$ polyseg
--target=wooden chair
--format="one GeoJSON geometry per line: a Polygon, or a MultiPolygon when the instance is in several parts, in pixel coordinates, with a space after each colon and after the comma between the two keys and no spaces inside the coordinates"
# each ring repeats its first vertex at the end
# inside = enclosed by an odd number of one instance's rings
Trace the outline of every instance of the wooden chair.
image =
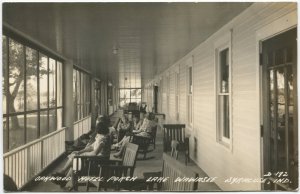
{"type": "Polygon", "coordinates": [[[139,107],[136,102],[131,102],[133,103],[129,103],[128,106],[124,111],[125,114],[131,113],[133,117],[134,116],[139,116],[140,112],[139,107]]]}
{"type": "Polygon", "coordinates": [[[125,177],[133,177],[129,175],[132,168],[132,167],[127,166],[109,165],[101,165],[100,168],[99,177],[103,178],[102,179],[102,181],[100,181],[96,184],[98,184],[97,189],[98,191],[102,190],[107,191],[107,189],[112,189],[113,191],[123,189],[130,190],[130,186],[125,183],[129,183],[126,181],[119,182],[116,178],[125,177]]]}
{"type": "Polygon", "coordinates": [[[126,147],[122,160],[122,166],[126,166],[131,168],[131,170],[129,174],[131,175],[129,176],[133,176],[134,171],[136,163],[137,154],[139,146],[135,144],[131,143],[128,143],[126,146],[126,147]]]}
{"type": "MultiPolygon", "coordinates": [[[[121,161],[117,160],[112,160],[100,158],[99,156],[75,156],[73,163],[73,170],[74,174],[72,179],[73,183],[74,189],[76,192],[78,190],[78,186],[83,185],[78,183],[78,179],[85,176],[90,177],[98,177],[102,166],[112,166],[109,168],[116,169],[122,169],[125,174],[125,169],[127,170],[126,173],[129,176],[133,176],[134,171],[136,163],[136,159],[137,155],[138,145],[132,144],[133,143],[128,143],[121,161]]],[[[91,182],[90,181],[86,181],[85,186],[86,184],[86,191],[89,191],[89,187],[91,186],[91,182]]],[[[98,184],[98,189],[100,188],[98,184]]]]}
{"type": "Polygon", "coordinates": [[[184,152],[185,156],[185,162],[186,166],[188,161],[189,161],[189,140],[186,136],[185,138],[185,124],[164,124],[163,127],[163,135],[164,133],[163,140],[163,148],[164,152],[172,151],[171,150],[171,142],[174,140],[178,142],[178,145],[177,150],[180,151],[184,152]]]}
{"type": "Polygon", "coordinates": [[[160,183],[148,182],[147,183],[147,188],[149,191],[153,191],[154,185],[155,183],[156,185],[156,189],[160,191],[193,191],[197,190],[198,184],[196,181],[192,181],[178,182],[180,181],[175,182],[175,180],[179,177],[185,177],[197,179],[196,178],[200,176],[195,172],[185,165],[184,165],[167,154],[163,152],[163,164],[162,171],[160,172],[145,172],[144,175],[144,180],[146,180],[151,177],[164,177],[164,178],[168,177],[168,179],[160,183]]]}
{"type": "Polygon", "coordinates": [[[139,147],[138,153],[142,153],[144,155],[143,158],[145,161],[147,153],[154,151],[156,147],[155,145],[156,143],[156,137],[157,129],[158,125],[157,125],[153,127],[151,131],[152,131],[151,136],[150,138],[145,137],[136,135],[131,136],[130,142],[134,143],[140,146],[139,147]],[[153,145],[153,147],[150,146],[153,145]]]}
{"type": "Polygon", "coordinates": [[[152,144],[154,149],[156,148],[156,137],[158,125],[154,126],[156,127],[153,127],[151,135],[150,144],[152,144]]]}
{"type": "Polygon", "coordinates": [[[147,153],[151,152],[155,149],[154,148],[152,149],[150,148],[151,140],[151,139],[146,137],[133,135],[134,136],[131,136],[130,142],[131,142],[138,145],[139,146],[138,153],[142,153],[143,154],[143,158],[145,161],[147,153]]]}
{"type": "Polygon", "coordinates": [[[101,157],[97,156],[75,156],[73,162],[73,170],[72,181],[73,187],[75,191],[78,191],[78,187],[84,185],[86,186],[86,191],[89,191],[89,187],[92,185],[93,185],[89,180],[85,181],[80,181],[79,183],[79,179],[86,176],[87,177],[89,176],[94,177],[98,176],[99,172],[99,169],[98,165],[102,164],[102,165],[111,163],[110,162],[109,159],[105,159],[101,157]]]}
{"type": "Polygon", "coordinates": [[[119,142],[123,139],[125,135],[128,131],[118,131],[117,136],[117,142],[119,142]]]}
{"type": "Polygon", "coordinates": [[[161,189],[164,191],[193,191],[197,190],[198,183],[194,181],[195,182],[188,182],[190,181],[182,182],[175,182],[175,180],[179,177],[197,178],[199,175],[188,167],[184,165],[178,161],[173,159],[173,158],[168,155],[164,153],[163,156],[163,162],[162,177],[170,177],[167,181],[162,183],[162,185],[161,189]]]}
{"type": "Polygon", "coordinates": [[[114,190],[118,190],[122,188],[126,187],[126,184],[116,181],[107,181],[112,177],[124,177],[128,176],[133,177],[135,167],[138,148],[138,145],[132,143],[128,143],[126,146],[121,165],[110,164],[106,164],[100,165],[99,177],[104,177],[103,181],[99,182],[98,183],[98,192],[102,189],[106,190],[109,188],[114,188],[114,190]]]}

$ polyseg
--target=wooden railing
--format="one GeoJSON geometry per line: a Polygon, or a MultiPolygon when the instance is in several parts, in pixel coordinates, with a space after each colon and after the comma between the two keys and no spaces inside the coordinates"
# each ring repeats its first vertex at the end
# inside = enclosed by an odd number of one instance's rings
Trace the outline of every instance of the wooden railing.
{"type": "Polygon", "coordinates": [[[89,117],[86,117],[80,120],[75,122],[74,125],[74,136],[73,140],[75,140],[83,134],[89,132],[91,128],[91,116],[87,116],[89,117]]]}
{"type": "Polygon", "coordinates": [[[19,189],[23,187],[27,183],[32,180],[35,176],[62,154],[64,153],[65,149],[65,132],[66,128],[62,128],[30,143],[29,143],[9,152],[4,154],[4,173],[11,177],[15,182],[19,189]]]}

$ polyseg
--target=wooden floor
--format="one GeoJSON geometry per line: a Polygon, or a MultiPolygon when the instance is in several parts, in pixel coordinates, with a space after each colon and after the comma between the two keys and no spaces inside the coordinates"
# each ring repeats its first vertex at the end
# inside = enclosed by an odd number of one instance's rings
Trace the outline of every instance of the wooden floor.
{"type": "MultiPolygon", "coordinates": [[[[142,156],[143,155],[138,155],[138,159],[136,165],[134,176],[141,177],[142,179],[144,171],[145,172],[157,172],[162,170],[162,160],[163,146],[162,142],[163,136],[162,131],[161,129],[157,131],[156,148],[153,152],[147,154],[147,159],[145,160],[141,160],[142,156]]],[[[60,192],[67,191],[63,188],[61,188],[53,183],[49,181],[47,182],[36,182],[34,185],[27,189],[27,191],[40,192],[60,192]]],[[[199,183],[198,188],[199,191],[220,191],[220,189],[216,184],[212,183],[199,183]]],[[[199,174],[199,177],[205,177],[207,176],[203,170],[198,167],[195,163],[191,161],[188,165],[189,167],[199,174]]],[[[65,159],[58,164],[60,165],[55,166],[48,175],[50,175],[56,171],[62,168],[66,161],[66,159],[65,159]]],[[[184,156],[183,154],[179,154],[179,159],[183,164],[184,162],[184,156]]],[[[84,187],[80,187],[78,191],[84,191],[84,187]]],[[[112,119],[116,118],[119,115],[115,114],[112,119]]],[[[91,188],[90,191],[96,191],[95,189],[91,188]]]]}

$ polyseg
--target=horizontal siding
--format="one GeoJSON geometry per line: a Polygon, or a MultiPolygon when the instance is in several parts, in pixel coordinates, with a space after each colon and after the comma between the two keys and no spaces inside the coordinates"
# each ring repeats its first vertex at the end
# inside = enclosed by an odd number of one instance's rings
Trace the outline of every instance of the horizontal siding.
{"type": "MultiPolygon", "coordinates": [[[[259,81],[258,74],[257,53],[256,31],[279,18],[297,9],[296,3],[255,3],[210,37],[187,55],[174,64],[174,66],[179,65],[179,88],[180,98],[179,117],[181,123],[187,123],[187,62],[192,56],[193,60],[193,127],[190,138],[190,148],[191,156],[196,163],[210,176],[218,178],[216,182],[220,188],[227,191],[238,190],[260,190],[261,186],[259,183],[237,184],[228,184],[224,183],[225,179],[230,177],[261,178],[260,135],[260,117],[258,114],[260,109],[258,96],[259,90],[258,86],[259,81]],[[216,77],[215,64],[215,44],[222,36],[230,31],[232,29],[232,43],[231,47],[232,61],[232,92],[231,96],[232,110],[232,150],[227,149],[216,141],[217,134],[216,123],[216,94],[215,81],[216,77]],[[197,147],[195,147],[194,139],[197,139],[197,147]]],[[[167,102],[167,93],[168,89],[164,83],[163,92],[164,94],[161,100],[163,104],[163,112],[167,114],[170,118],[170,123],[175,117],[175,80],[171,65],[167,70],[170,74],[170,91],[169,102],[167,102]],[[167,112],[167,103],[169,103],[169,112],[167,112]]],[[[165,71],[161,75],[165,81],[165,71]]]]}

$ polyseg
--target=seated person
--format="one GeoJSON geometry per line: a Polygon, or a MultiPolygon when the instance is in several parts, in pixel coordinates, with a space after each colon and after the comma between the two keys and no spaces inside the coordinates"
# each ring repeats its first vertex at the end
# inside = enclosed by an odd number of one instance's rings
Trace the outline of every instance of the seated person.
{"type": "Polygon", "coordinates": [[[144,103],[142,103],[140,107],[140,112],[142,113],[146,113],[146,111],[147,105],[144,103]]]}
{"type": "MultiPolygon", "coordinates": [[[[92,130],[94,131],[91,131],[88,133],[89,137],[90,137],[88,142],[85,147],[87,147],[94,143],[95,142],[95,138],[97,134],[97,130],[92,130]]],[[[96,120],[96,128],[98,124],[98,123],[102,122],[110,122],[109,118],[104,116],[105,115],[98,115],[97,119],[96,120]],[[105,119],[109,119],[106,121],[105,120],[105,119]]]]}
{"type": "MultiPolygon", "coordinates": [[[[153,120],[155,119],[155,115],[152,113],[148,113],[150,114],[147,114],[143,121],[142,125],[141,126],[138,130],[134,130],[133,133],[133,135],[146,137],[147,138],[151,138],[151,135],[153,127],[154,127],[158,124],[153,120]]],[[[130,140],[130,135],[126,136],[118,143],[113,145],[116,147],[120,147],[120,151],[115,154],[114,153],[114,158],[115,157],[119,158],[123,156],[122,155],[125,149],[126,145],[130,140]]]]}
{"type": "Polygon", "coordinates": [[[112,149],[119,149],[122,144],[129,141],[130,137],[131,136],[133,135],[132,131],[134,130],[138,130],[142,124],[143,123],[143,119],[139,120],[137,116],[134,116],[132,120],[133,120],[131,126],[132,129],[130,131],[126,132],[123,138],[119,142],[112,145],[112,149]]]}
{"type": "Polygon", "coordinates": [[[141,112],[140,116],[140,120],[138,117],[139,116],[134,116],[133,119],[132,129],[135,130],[139,130],[139,128],[140,128],[142,124],[144,119],[144,116],[141,112]]]}
{"type": "MultiPolygon", "coordinates": [[[[97,136],[97,131],[93,129],[94,130],[91,130],[87,133],[82,135],[76,140],[75,141],[72,147],[73,147],[73,150],[78,150],[84,148],[82,147],[87,147],[91,145],[95,140],[96,134],[97,136]]],[[[99,123],[103,117],[103,115],[99,115],[96,120],[96,127],[98,122],[99,123]]]]}
{"type": "Polygon", "coordinates": [[[149,113],[145,118],[141,126],[138,130],[133,130],[133,134],[139,136],[148,137],[146,138],[151,138],[152,130],[157,124],[157,122],[155,120],[155,115],[153,113],[149,113]]]}
{"type": "Polygon", "coordinates": [[[118,140],[121,140],[125,135],[125,134],[129,132],[130,133],[132,129],[132,123],[131,123],[126,115],[123,115],[121,118],[121,119],[115,132],[116,134],[117,132],[118,140]]]}
{"type": "MultiPolygon", "coordinates": [[[[79,155],[80,156],[96,156],[103,157],[103,159],[109,159],[110,155],[110,149],[111,141],[108,126],[109,128],[110,121],[109,123],[109,118],[105,116],[104,115],[100,122],[97,123],[96,127],[97,135],[96,135],[94,143],[91,144],[83,149],[84,150],[76,151],[72,152],[68,157],[68,161],[60,171],[52,175],[52,176],[57,177],[57,176],[64,177],[68,177],[72,176],[73,171],[72,166],[74,157],[79,155]]],[[[55,184],[58,184],[63,187],[65,186],[67,182],[65,181],[54,181],[55,184]]]]}

